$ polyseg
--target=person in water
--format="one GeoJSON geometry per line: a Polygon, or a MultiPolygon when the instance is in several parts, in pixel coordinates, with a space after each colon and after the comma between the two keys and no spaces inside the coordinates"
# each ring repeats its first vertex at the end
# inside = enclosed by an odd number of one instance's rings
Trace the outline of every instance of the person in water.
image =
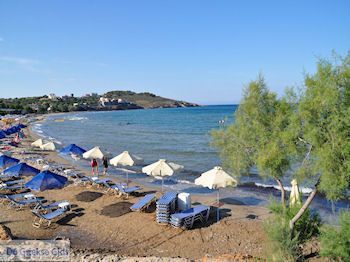
{"type": "Polygon", "coordinates": [[[106,175],[108,170],[108,160],[106,156],[104,156],[102,160],[104,170],[103,168],[103,174],[106,175]]]}
{"type": "Polygon", "coordinates": [[[91,162],[92,174],[93,176],[96,175],[98,176],[98,164],[96,160],[97,159],[92,159],[91,162]]]}

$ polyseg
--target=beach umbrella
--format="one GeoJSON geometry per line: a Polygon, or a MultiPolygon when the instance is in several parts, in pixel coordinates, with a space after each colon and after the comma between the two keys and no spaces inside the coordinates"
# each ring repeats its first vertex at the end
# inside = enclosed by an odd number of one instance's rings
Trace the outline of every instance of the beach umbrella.
{"type": "MultiPolygon", "coordinates": [[[[142,158],[132,154],[127,151],[124,151],[124,152],[115,157],[110,160],[110,164],[114,166],[128,166],[141,165],[143,164],[143,160],[142,158]]],[[[129,181],[128,177],[128,173],[126,170],[126,175],[127,185],[129,181]]]]}
{"type": "Polygon", "coordinates": [[[219,188],[223,188],[229,186],[237,186],[237,181],[220,167],[218,166],[217,166],[212,169],[206,172],[201,174],[201,176],[194,180],[196,185],[200,185],[204,187],[208,187],[210,189],[217,189],[217,205],[218,203],[217,212],[217,221],[219,221],[220,217],[219,211],[220,201],[219,203],[220,198],[219,193],[220,195],[219,188]]]}
{"type": "Polygon", "coordinates": [[[47,143],[46,143],[40,146],[40,149],[47,151],[54,151],[56,148],[54,143],[53,142],[49,142],[47,143]]]}
{"type": "Polygon", "coordinates": [[[42,138],[38,139],[32,143],[31,142],[31,146],[35,147],[39,147],[43,145],[44,143],[42,139],[40,139],[42,138]]]}
{"type": "Polygon", "coordinates": [[[70,154],[81,155],[85,153],[86,151],[86,150],[80,147],[75,144],[70,144],[70,145],[60,150],[60,153],[65,154],[70,154]]]}
{"type": "Polygon", "coordinates": [[[300,196],[299,191],[298,184],[296,179],[293,179],[291,182],[292,187],[291,189],[290,198],[289,202],[290,200],[290,205],[292,206],[296,204],[296,203],[300,203],[300,196]]]}
{"type": "Polygon", "coordinates": [[[184,168],[182,165],[179,165],[168,161],[164,159],[160,159],[160,160],[154,163],[142,168],[142,172],[155,177],[156,178],[161,177],[162,181],[162,190],[163,192],[164,177],[167,176],[172,176],[175,172],[179,171],[184,168]]]}
{"type": "Polygon", "coordinates": [[[100,148],[97,146],[95,147],[84,153],[83,152],[83,157],[86,159],[102,159],[104,155],[100,148]]]}
{"type": "Polygon", "coordinates": [[[128,152],[129,151],[124,151],[124,152],[115,157],[110,160],[110,164],[114,166],[130,166],[139,165],[143,164],[143,160],[142,158],[128,152]]]}
{"type": "Polygon", "coordinates": [[[56,174],[47,170],[42,172],[41,172],[34,177],[28,182],[25,185],[26,188],[37,191],[43,191],[52,189],[56,189],[63,188],[66,184],[68,180],[66,177],[56,174]]]}
{"type": "Polygon", "coordinates": [[[18,127],[22,129],[22,128],[26,128],[27,126],[21,123],[17,125],[18,127]]]}
{"type": "Polygon", "coordinates": [[[11,167],[10,167],[3,171],[3,174],[7,176],[34,176],[41,172],[37,169],[25,163],[20,163],[11,167]]]}
{"type": "Polygon", "coordinates": [[[6,133],[4,131],[0,131],[0,139],[6,138],[6,133]]]}
{"type": "Polygon", "coordinates": [[[10,157],[10,156],[5,155],[1,155],[0,158],[0,167],[5,169],[6,168],[16,165],[19,161],[18,159],[10,157]]]}

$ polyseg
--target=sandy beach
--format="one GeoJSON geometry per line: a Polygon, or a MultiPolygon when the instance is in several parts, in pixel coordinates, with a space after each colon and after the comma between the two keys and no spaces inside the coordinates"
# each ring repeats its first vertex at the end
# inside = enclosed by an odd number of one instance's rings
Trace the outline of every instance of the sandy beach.
{"type": "MultiPolygon", "coordinates": [[[[96,260],[96,256],[101,257],[111,256],[115,258],[128,257],[153,257],[154,261],[160,257],[196,260],[206,259],[212,260],[219,255],[230,254],[229,260],[244,261],[264,258],[264,245],[266,238],[263,228],[263,220],[269,216],[269,211],[263,207],[245,205],[239,201],[235,202],[225,203],[220,207],[221,220],[216,223],[216,209],[212,207],[209,221],[205,225],[197,224],[190,230],[184,230],[157,224],[155,217],[154,206],[148,213],[131,212],[129,207],[147,193],[156,191],[156,188],[146,188],[142,186],[139,196],[131,196],[127,199],[123,199],[105,192],[104,188],[98,188],[90,186],[76,185],[71,183],[63,189],[43,191],[36,194],[48,200],[68,200],[72,205],[72,212],[61,219],[49,229],[40,229],[32,227],[33,215],[28,209],[17,211],[2,204],[0,223],[8,227],[16,239],[41,239],[69,238],[74,254],[72,258],[77,259],[96,260]]],[[[19,147],[13,150],[13,156],[19,158],[34,156],[39,156],[49,162],[61,165],[64,169],[73,168],[77,171],[90,175],[87,171],[83,170],[62,158],[55,152],[47,152],[33,151],[29,144],[38,136],[26,130],[27,138],[23,140],[19,147]]],[[[192,195],[192,205],[197,203],[212,205],[214,201],[212,197],[197,195],[192,195]]],[[[110,178],[117,181],[116,177],[110,178]]],[[[156,192],[159,197],[161,192],[156,192]]]]}

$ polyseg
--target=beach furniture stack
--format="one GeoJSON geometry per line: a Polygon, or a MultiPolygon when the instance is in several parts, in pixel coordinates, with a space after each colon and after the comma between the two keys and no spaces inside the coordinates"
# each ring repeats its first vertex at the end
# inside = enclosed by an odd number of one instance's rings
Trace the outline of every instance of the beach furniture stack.
{"type": "Polygon", "coordinates": [[[176,206],[177,192],[166,192],[156,203],[156,219],[158,223],[163,224],[168,224],[170,220],[170,216],[176,211],[176,206]]]}
{"type": "Polygon", "coordinates": [[[194,206],[194,207],[171,215],[170,222],[171,225],[175,227],[188,229],[193,227],[194,222],[199,221],[202,223],[206,222],[208,220],[210,211],[210,207],[209,206],[201,205],[197,205],[199,206],[194,206]]]}

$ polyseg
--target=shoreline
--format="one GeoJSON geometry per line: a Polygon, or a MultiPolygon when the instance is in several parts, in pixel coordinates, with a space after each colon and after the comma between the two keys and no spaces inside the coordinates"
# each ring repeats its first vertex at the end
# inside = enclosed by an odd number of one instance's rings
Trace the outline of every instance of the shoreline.
{"type": "MultiPolygon", "coordinates": [[[[93,254],[96,250],[99,255],[111,253],[124,257],[180,257],[186,259],[202,259],[205,255],[214,256],[225,254],[238,254],[249,255],[259,258],[263,257],[263,247],[266,237],[262,227],[262,221],[269,216],[268,210],[263,207],[242,205],[238,203],[225,203],[221,208],[222,220],[217,224],[215,220],[215,213],[211,215],[209,224],[185,231],[166,226],[156,225],[154,213],[144,213],[130,212],[122,206],[129,206],[141,197],[131,197],[126,200],[105,194],[101,189],[83,186],[69,185],[62,189],[41,192],[37,194],[51,200],[67,199],[83,210],[81,215],[73,217],[67,222],[60,223],[57,228],[50,230],[36,229],[31,226],[32,214],[27,210],[20,211],[23,217],[20,221],[12,219],[17,216],[18,212],[10,209],[5,211],[4,218],[6,224],[11,230],[14,236],[18,238],[37,239],[51,239],[58,235],[70,239],[73,250],[84,249],[89,249],[88,254],[93,254]],[[102,193],[101,197],[91,202],[81,202],[76,200],[76,195],[88,191],[102,193]],[[254,219],[246,218],[252,214],[254,219]]],[[[62,158],[56,152],[42,153],[43,159],[70,168],[73,164],[62,158]]],[[[213,197],[192,195],[192,203],[212,204],[213,197]]],[[[30,142],[39,136],[30,129],[27,140],[21,144],[21,150],[30,150],[30,142]]],[[[149,192],[156,191],[159,189],[142,186],[142,192],[149,192]]],[[[73,167],[79,171],[87,174],[86,170],[82,170],[77,167],[73,167]]],[[[14,153],[17,158],[22,156],[14,153]]],[[[111,178],[117,181],[116,177],[111,178]]],[[[133,185],[138,184],[133,181],[133,185]]]]}

